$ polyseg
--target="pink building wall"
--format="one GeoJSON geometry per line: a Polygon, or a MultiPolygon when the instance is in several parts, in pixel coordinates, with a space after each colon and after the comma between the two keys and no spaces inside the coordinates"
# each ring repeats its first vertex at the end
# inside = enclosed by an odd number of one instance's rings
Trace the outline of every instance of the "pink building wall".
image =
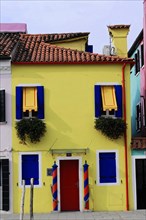
{"type": "Polygon", "coordinates": [[[141,96],[145,97],[145,101],[146,99],[146,0],[144,0],[143,3],[143,35],[144,51],[144,65],[141,69],[141,94],[140,92],[141,96]]]}
{"type": "Polygon", "coordinates": [[[27,33],[27,25],[24,23],[0,23],[0,32],[20,32],[27,33]]]}
{"type": "Polygon", "coordinates": [[[144,6],[143,9],[144,7],[144,17],[143,26],[144,24],[143,28],[144,34],[144,39],[143,37],[144,41],[144,69],[145,83],[145,100],[146,98],[146,0],[144,0],[144,4],[143,2],[144,6]]]}

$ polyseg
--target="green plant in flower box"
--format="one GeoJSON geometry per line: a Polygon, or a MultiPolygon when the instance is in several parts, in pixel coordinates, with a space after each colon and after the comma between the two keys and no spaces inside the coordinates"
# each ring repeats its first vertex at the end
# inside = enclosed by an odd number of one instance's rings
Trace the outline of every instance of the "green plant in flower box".
{"type": "Polygon", "coordinates": [[[40,142],[40,139],[45,135],[46,129],[46,124],[41,120],[37,118],[31,118],[25,119],[25,118],[17,122],[15,127],[17,132],[18,139],[19,138],[23,144],[26,144],[26,141],[27,139],[32,143],[40,142]]]}
{"type": "Polygon", "coordinates": [[[101,117],[95,120],[95,129],[96,129],[102,132],[102,134],[106,136],[111,139],[117,139],[121,137],[124,133],[126,129],[126,124],[124,120],[120,118],[105,117],[101,117]]]}

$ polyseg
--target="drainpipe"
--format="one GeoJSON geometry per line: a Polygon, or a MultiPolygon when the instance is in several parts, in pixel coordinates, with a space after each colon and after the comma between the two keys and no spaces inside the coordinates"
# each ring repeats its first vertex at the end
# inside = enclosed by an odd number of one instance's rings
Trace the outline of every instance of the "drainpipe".
{"type": "MultiPolygon", "coordinates": [[[[127,128],[124,133],[124,138],[125,154],[125,168],[126,184],[126,209],[128,212],[129,208],[129,195],[128,180],[128,156],[127,149],[128,151],[127,142],[127,128]]],[[[126,100],[125,85],[125,68],[127,64],[128,63],[124,63],[122,67],[122,80],[123,92],[123,96],[124,112],[124,120],[126,124],[127,115],[126,114],[126,100]]]]}

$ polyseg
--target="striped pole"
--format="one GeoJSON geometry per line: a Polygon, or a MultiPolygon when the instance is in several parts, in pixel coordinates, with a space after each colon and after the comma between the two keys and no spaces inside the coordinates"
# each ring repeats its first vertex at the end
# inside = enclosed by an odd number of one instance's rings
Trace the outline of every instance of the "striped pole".
{"type": "Polygon", "coordinates": [[[53,180],[52,192],[53,198],[53,211],[58,211],[58,205],[57,190],[57,169],[58,165],[57,167],[55,160],[54,162],[54,165],[52,166],[53,170],[52,172],[53,180]]]}
{"type": "Polygon", "coordinates": [[[84,171],[84,205],[85,203],[84,208],[85,210],[89,210],[89,190],[88,175],[88,168],[89,166],[85,160],[85,164],[83,165],[84,171]]]}

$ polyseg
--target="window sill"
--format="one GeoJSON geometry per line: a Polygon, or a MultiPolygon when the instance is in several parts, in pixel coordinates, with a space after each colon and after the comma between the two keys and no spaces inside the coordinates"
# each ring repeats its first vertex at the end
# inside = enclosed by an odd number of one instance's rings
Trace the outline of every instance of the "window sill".
{"type": "Polygon", "coordinates": [[[4,125],[7,124],[7,121],[3,121],[5,122],[0,122],[0,125],[4,125]]]}
{"type": "Polygon", "coordinates": [[[121,117],[117,117],[114,115],[102,115],[98,117],[95,117],[95,119],[98,119],[102,117],[107,118],[111,118],[116,119],[121,117]]]}
{"type": "Polygon", "coordinates": [[[110,185],[108,186],[112,185],[110,186],[115,185],[119,185],[119,182],[115,182],[113,183],[97,183],[98,186],[105,186],[110,185]]]}

